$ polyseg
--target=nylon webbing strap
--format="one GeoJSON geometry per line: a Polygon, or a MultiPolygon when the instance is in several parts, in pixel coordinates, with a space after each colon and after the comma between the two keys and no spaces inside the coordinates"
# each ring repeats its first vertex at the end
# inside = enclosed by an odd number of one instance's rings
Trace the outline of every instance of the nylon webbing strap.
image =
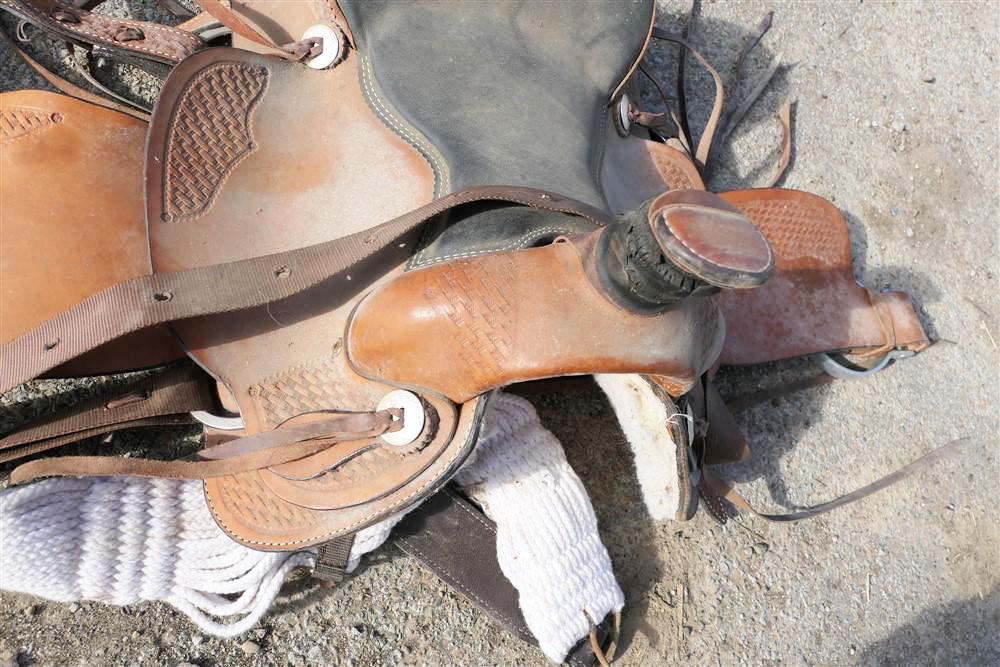
{"type": "Polygon", "coordinates": [[[337,583],[343,581],[347,574],[347,568],[351,551],[355,537],[354,532],[336,537],[320,545],[318,549],[317,559],[312,574],[316,578],[326,581],[337,583]]]}
{"type": "Polygon", "coordinates": [[[156,373],[125,385],[117,386],[92,398],[32,422],[0,439],[0,464],[90,437],[128,428],[195,423],[188,413],[198,410],[213,410],[213,383],[203,371],[189,364],[183,364],[156,373]]]}
{"type": "Polygon", "coordinates": [[[105,343],[146,327],[187,318],[237,311],[267,304],[295,295],[329,279],[347,279],[348,270],[373,256],[436,215],[459,205],[481,201],[504,201],[536,208],[580,215],[602,225],[608,217],[594,208],[539,190],[509,187],[479,187],[453,193],[376,227],[324,243],[290,251],[179,272],[139,277],[111,286],[5,344],[0,350],[0,393],[5,393],[14,387],[105,343]]]}

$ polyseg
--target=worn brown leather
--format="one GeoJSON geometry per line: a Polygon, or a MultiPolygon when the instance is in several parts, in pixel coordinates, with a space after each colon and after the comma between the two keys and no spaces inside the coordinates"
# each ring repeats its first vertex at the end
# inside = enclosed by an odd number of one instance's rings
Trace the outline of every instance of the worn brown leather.
{"type": "Polygon", "coordinates": [[[616,306],[589,278],[584,264],[595,238],[589,237],[544,247],[456,260],[406,273],[375,290],[359,304],[348,329],[345,346],[352,366],[365,376],[402,385],[433,389],[460,403],[488,390],[517,382],[555,376],[596,373],[654,373],[671,378],[675,387],[688,388],[715,361],[724,332],[712,300],[688,298],[660,316],[641,315],[616,306]]]}
{"type": "Polygon", "coordinates": [[[601,183],[610,211],[619,215],[634,210],[650,199],[667,191],[695,189],[704,190],[704,184],[693,163],[681,152],[664,144],[632,134],[626,137],[618,137],[613,122],[618,109],[612,108],[608,110],[609,116],[605,150],[601,168],[601,183]]]}
{"type": "Polygon", "coordinates": [[[0,464],[91,437],[133,428],[197,423],[189,413],[196,410],[213,411],[215,407],[213,386],[205,374],[194,366],[186,363],[159,371],[123,385],[115,385],[90,399],[41,417],[0,438],[0,464]]]}
{"type": "Polygon", "coordinates": [[[774,268],[773,253],[768,243],[752,222],[737,209],[715,195],[700,190],[682,190],[663,193],[649,205],[648,221],[665,256],[675,265],[688,274],[699,277],[713,285],[735,289],[757,287],[767,280],[774,268]]]}
{"type": "Polygon", "coordinates": [[[45,477],[70,475],[89,476],[132,476],[192,480],[204,480],[260,470],[296,460],[356,439],[373,437],[386,433],[393,419],[388,411],[357,413],[326,412],[309,422],[252,435],[247,435],[201,450],[195,458],[170,461],[112,456],[70,456],[41,459],[28,462],[15,469],[10,476],[11,484],[21,484],[45,477]]]}
{"type": "Polygon", "coordinates": [[[59,0],[0,0],[0,8],[51,33],[88,45],[98,45],[116,54],[169,65],[176,64],[189,55],[206,47],[205,43],[189,32],[154,23],[109,17],[80,9],[59,0]]]}
{"type": "MultiPolygon", "coordinates": [[[[241,51],[218,49],[187,60],[166,83],[159,105],[166,110],[177,106],[192,115],[162,116],[170,122],[151,132],[150,157],[163,155],[168,145],[215,122],[209,109],[190,97],[204,90],[205,100],[222,101],[240,123],[206,133],[216,144],[197,146],[190,162],[163,164],[164,172],[150,187],[150,231],[153,266],[158,271],[174,271],[298,248],[360,232],[432,200],[434,179],[423,157],[383,125],[362,99],[356,60],[349,59],[332,70],[318,71],[241,51]],[[288,99],[310,100],[297,108],[292,120],[288,99]],[[252,145],[240,147],[241,137],[252,137],[252,145]]],[[[234,393],[249,434],[272,429],[291,417],[315,409],[370,410],[394,387],[358,378],[343,362],[339,340],[354,296],[385,275],[399,272],[411,246],[384,253],[351,272],[339,291],[313,290],[270,306],[228,315],[187,321],[174,326],[192,355],[234,393]]],[[[457,411],[450,401],[424,394],[438,421],[436,433],[424,448],[401,457],[376,447],[313,479],[292,481],[266,470],[205,482],[209,505],[221,526],[240,542],[260,548],[277,549],[321,541],[357,529],[434,490],[469,451],[477,399],[457,411]],[[320,493],[329,507],[346,498],[354,504],[336,511],[306,509],[320,493]]]]}
{"type": "MultiPolygon", "coordinates": [[[[96,292],[118,282],[149,273],[142,195],[142,154],[147,124],[132,117],[60,95],[39,91],[20,91],[0,94],[0,172],[3,176],[0,202],[4,224],[0,225],[0,343],[5,343],[96,292]]],[[[53,375],[85,375],[149,367],[175,360],[183,354],[167,330],[159,328],[137,333],[104,346],[53,371],[53,375]]]]}
{"type": "Polygon", "coordinates": [[[727,364],[753,364],[822,352],[841,351],[861,355],[880,355],[892,349],[923,350],[929,342],[907,296],[899,292],[876,293],[859,286],[853,275],[847,226],[841,214],[833,204],[815,195],[799,191],[779,189],[760,189],[723,193],[721,197],[737,207],[752,220],[768,240],[775,253],[775,272],[764,286],[746,293],[721,292],[717,299],[727,322],[727,338],[720,362],[727,364]]]}

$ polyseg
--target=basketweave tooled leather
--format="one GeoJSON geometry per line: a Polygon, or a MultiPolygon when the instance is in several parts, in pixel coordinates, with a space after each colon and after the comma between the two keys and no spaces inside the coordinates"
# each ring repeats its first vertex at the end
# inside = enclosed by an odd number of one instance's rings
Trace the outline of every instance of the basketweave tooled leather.
{"type": "Polygon", "coordinates": [[[727,339],[720,361],[727,364],[753,364],[830,351],[879,354],[895,348],[919,351],[930,343],[906,295],[898,292],[875,294],[859,285],[853,275],[847,225],[837,207],[820,197],[800,191],[771,189],[738,191],[721,194],[722,198],[741,209],[766,237],[775,253],[776,270],[767,283],[758,289],[737,294],[723,292],[716,297],[727,321],[727,339]]]}
{"type": "MultiPolygon", "coordinates": [[[[146,124],[129,116],[60,95],[37,90],[0,93],[0,171],[3,175],[0,202],[4,224],[0,224],[0,343],[6,342],[107,286],[149,272],[142,200],[142,149],[145,139],[146,124]],[[52,271],[59,270],[59,280],[52,280],[52,271]]],[[[114,372],[157,366],[180,358],[184,355],[167,330],[160,327],[124,337],[58,368],[51,375],[64,376],[114,372]]]]}

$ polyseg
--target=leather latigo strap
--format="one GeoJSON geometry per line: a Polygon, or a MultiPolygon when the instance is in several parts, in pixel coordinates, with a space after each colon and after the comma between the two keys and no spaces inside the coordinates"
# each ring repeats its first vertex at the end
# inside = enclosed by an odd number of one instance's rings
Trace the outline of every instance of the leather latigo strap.
{"type": "Polygon", "coordinates": [[[122,58],[145,60],[168,65],[174,65],[196,51],[206,48],[206,44],[193,34],[167,26],[148,22],[113,18],[89,12],[58,0],[0,0],[0,9],[28,22],[49,33],[63,37],[85,46],[99,46],[122,58]]]}
{"type": "Polygon", "coordinates": [[[181,364],[103,392],[95,397],[40,419],[0,438],[0,464],[87,438],[120,430],[142,427],[187,424],[196,423],[189,413],[199,410],[212,410],[214,406],[214,383],[203,371],[189,364],[181,364]]]}
{"type": "Polygon", "coordinates": [[[237,311],[263,305],[292,296],[328,280],[349,280],[348,271],[438,214],[460,205],[480,201],[500,201],[586,216],[603,215],[587,206],[552,194],[526,188],[502,187],[479,187],[454,193],[366,231],[300,249],[179,272],[142,276],[112,285],[6,343],[0,349],[4,362],[0,372],[0,394],[101,345],[127,334],[159,324],[205,315],[237,311]]]}
{"type": "MultiPolygon", "coordinates": [[[[453,488],[449,486],[432,496],[401,520],[393,530],[396,544],[453,589],[468,599],[507,631],[528,643],[538,644],[526,624],[519,606],[517,591],[503,574],[496,556],[496,525],[453,488]]],[[[583,638],[565,658],[565,663],[574,667],[589,667],[599,661],[588,638],[583,638]]],[[[600,647],[604,648],[611,635],[612,621],[610,616],[596,627],[596,639],[600,647]]]]}
{"type": "Polygon", "coordinates": [[[702,467],[699,490],[712,516],[722,523],[726,523],[729,514],[720,499],[726,500],[739,510],[752,514],[770,522],[794,522],[814,517],[866,498],[896,483],[911,477],[917,473],[946,458],[958,454],[962,446],[972,442],[971,438],[966,437],[954,440],[932,450],[919,458],[891,473],[865,486],[827,502],[788,513],[780,514],[763,513],[758,511],[730,485],[719,477],[710,466],[702,467]]]}
{"type": "Polygon", "coordinates": [[[766,284],[755,290],[739,294],[723,292],[717,298],[727,323],[726,344],[720,360],[725,364],[753,364],[822,352],[846,352],[860,356],[875,357],[895,349],[918,351],[928,347],[929,341],[907,296],[899,292],[878,293],[859,286],[853,276],[847,226],[841,214],[833,204],[817,196],[799,191],[779,189],[756,189],[724,193],[721,197],[738,208],[751,219],[768,240],[775,253],[775,271],[766,284]]]}
{"type": "Polygon", "coordinates": [[[140,120],[148,121],[149,114],[130,105],[123,104],[93,93],[78,86],[36,61],[23,49],[19,43],[9,37],[4,31],[0,28],[0,43],[4,43],[12,50],[30,67],[40,76],[62,93],[78,100],[123,113],[140,120]]]}
{"type": "Polygon", "coordinates": [[[461,593],[507,630],[524,641],[533,643],[533,637],[524,620],[518,604],[518,592],[501,573],[496,554],[496,529],[494,524],[451,487],[446,487],[404,517],[393,530],[396,544],[457,591],[461,593]]]}
{"type": "Polygon", "coordinates": [[[37,460],[21,465],[11,473],[10,484],[21,484],[43,477],[68,475],[77,476],[114,476],[118,475],[201,480],[230,476],[276,466],[310,456],[343,442],[375,437],[398,427],[398,422],[388,410],[372,413],[325,413],[306,425],[298,425],[234,439],[199,451],[194,460],[168,461],[111,457],[69,456],[37,460]]]}

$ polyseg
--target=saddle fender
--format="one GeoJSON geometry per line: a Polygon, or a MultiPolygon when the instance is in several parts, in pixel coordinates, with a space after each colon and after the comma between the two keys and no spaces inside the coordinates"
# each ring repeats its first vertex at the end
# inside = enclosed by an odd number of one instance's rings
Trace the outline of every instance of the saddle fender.
{"type": "Polygon", "coordinates": [[[686,298],[661,313],[647,314],[618,305],[596,284],[593,247],[602,231],[575,236],[541,247],[456,260],[404,273],[370,293],[357,307],[346,331],[345,351],[358,374],[393,384],[428,388],[458,402],[509,384],[557,376],[602,373],[646,373],[666,376],[672,385],[685,393],[720,354],[726,331],[717,305],[710,299],[686,298]]]}

